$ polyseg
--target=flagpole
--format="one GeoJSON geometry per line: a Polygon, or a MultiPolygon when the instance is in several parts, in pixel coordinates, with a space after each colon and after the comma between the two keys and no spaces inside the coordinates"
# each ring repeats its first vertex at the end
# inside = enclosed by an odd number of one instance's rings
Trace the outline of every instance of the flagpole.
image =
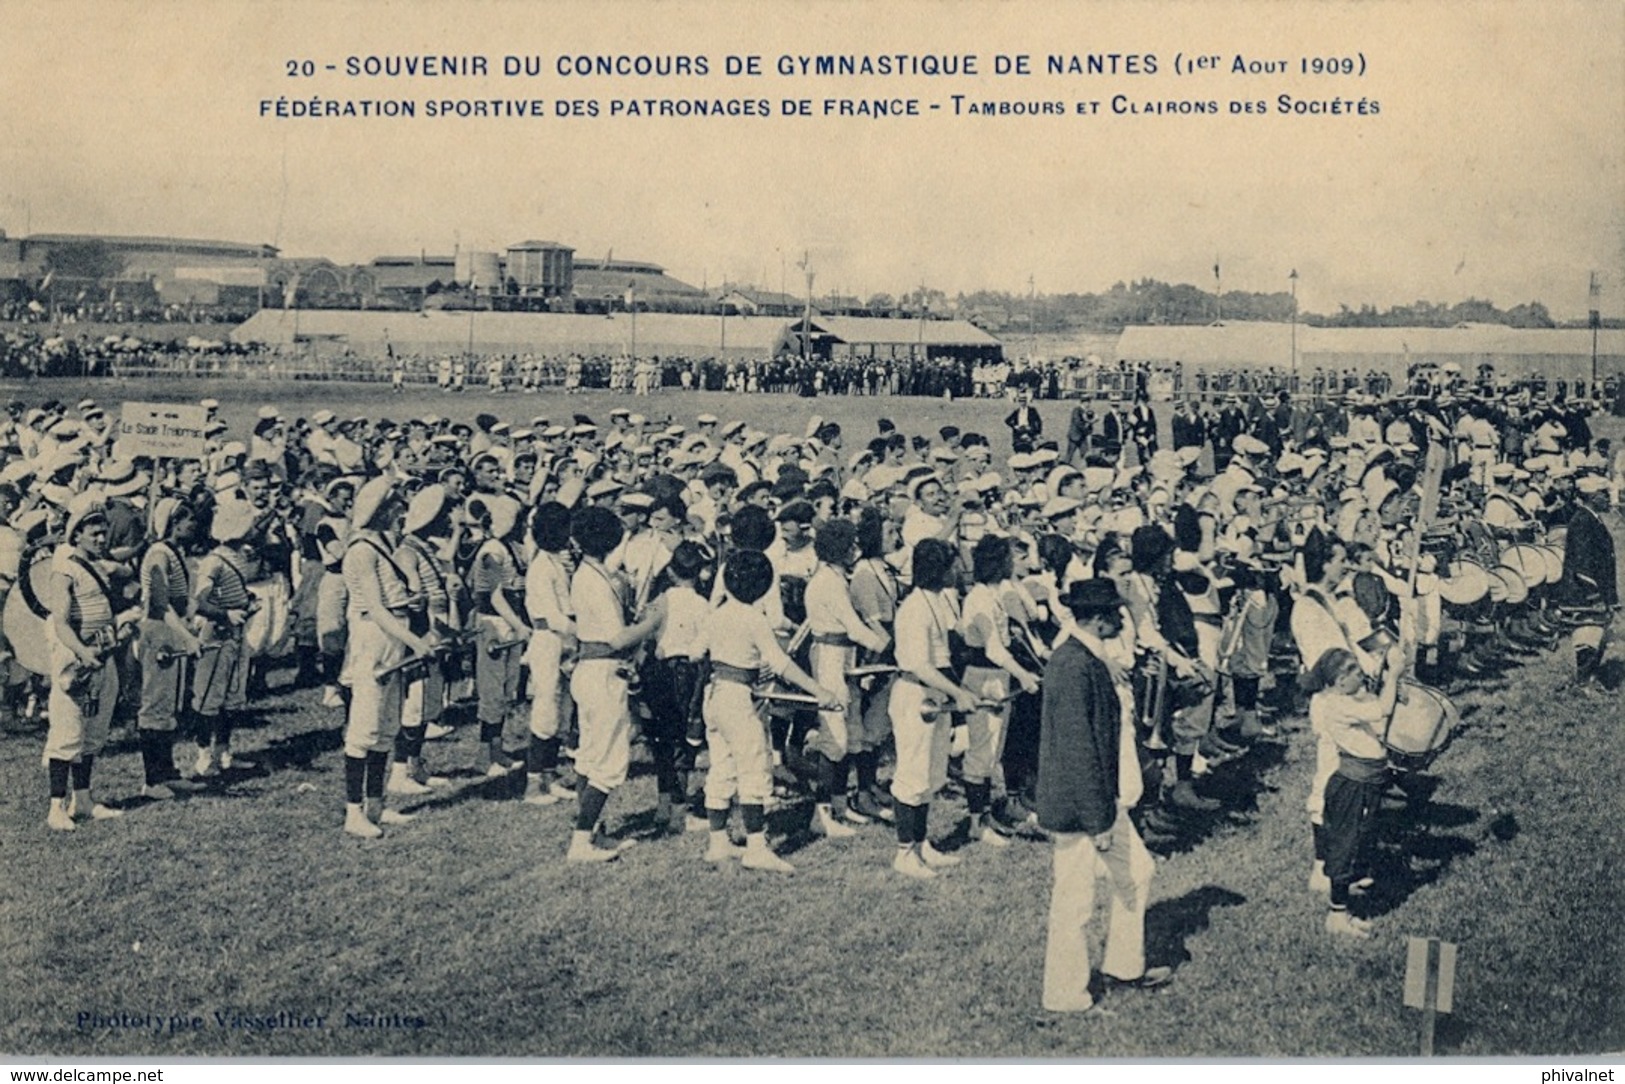
{"type": "Polygon", "coordinates": [[[1216,322],[1222,322],[1222,282],[1220,270],[1220,264],[1216,256],[1214,268],[1216,287],[1216,322]]]}
{"type": "Polygon", "coordinates": [[[1600,286],[1597,274],[1594,270],[1590,275],[1588,294],[1590,302],[1588,320],[1592,333],[1590,378],[1591,390],[1595,392],[1597,381],[1598,355],[1598,340],[1600,324],[1600,286]]]}

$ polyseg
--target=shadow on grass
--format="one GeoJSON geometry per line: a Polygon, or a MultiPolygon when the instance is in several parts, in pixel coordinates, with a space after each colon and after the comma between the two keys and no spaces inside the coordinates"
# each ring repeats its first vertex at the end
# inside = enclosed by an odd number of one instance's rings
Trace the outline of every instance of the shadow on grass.
{"type": "Polygon", "coordinates": [[[1439,880],[1455,860],[1475,854],[1478,843],[1464,835],[1436,832],[1441,829],[1460,829],[1480,821],[1478,810],[1456,804],[1430,800],[1441,780],[1421,773],[1402,777],[1397,782],[1398,801],[1393,790],[1376,813],[1377,852],[1371,858],[1371,873],[1376,883],[1366,899],[1364,913],[1374,918],[1395,910],[1419,888],[1439,880]]]}
{"type": "Polygon", "coordinates": [[[1154,853],[1165,856],[1193,851],[1223,828],[1250,825],[1259,807],[1259,795],[1278,790],[1272,776],[1285,761],[1287,746],[1283,740],[1254,742],[1240,757],[1215,766],[1197,785],[1198,794],[1220,803],[1219,809],[1211,812],[1195,811],[1173,806],[1166,800],[1146,808],[1140,819],[1140,827],[1147,846],[1154,853]]]}
{"type": "Polygon", "coordinates": [[[1189,938],[1206,930],[1210,926],[1211,913],[1215,908],[1238,906],[1248,901],[1244,895],[1215,885],[1206,885],[1177,898],[1157,902],[1147,909],[1144,920],[1146,959],[1148,966],[1169,966],[1175,968],[1193,959],[1186,945],[1189,938]]]}
{"type": "Polygon", "coordinates": [[[327,727],[271,739],[264,748],[253,753],[253,759],[257,761],[261,774],[286,770],[311,771],[317,770],[314,762],[318,757],[343,748],[343,734],[340,728],[327,727]]]}

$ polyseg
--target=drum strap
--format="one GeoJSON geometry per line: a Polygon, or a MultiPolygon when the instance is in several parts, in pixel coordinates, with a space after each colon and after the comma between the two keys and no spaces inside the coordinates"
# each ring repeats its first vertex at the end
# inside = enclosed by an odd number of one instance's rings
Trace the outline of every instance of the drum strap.
{"type": "Polygon", "coordinates": [[[189,594],[191,585],[190,580],[190,574],[187,569],[184,561],[173,545],[167,541],[159,539],[153,543],[153,548],[161,547],[168,552],[175,565],[180,568],[186,589],[183,594],[189,594]]]}
{"type": "Polygon", "coordinates": [[[392,555],[371,538],[361,537],[352,540],[351,545],[364,545],[372,549],[391,569],[403,592],[410,592],[410,580],[399,566],[393,559],[392,555]]]}
{"type": "Polygon", "coordinates": [[[101,573],[77,554],[70,555],[70,560],[84,570],[91,578],[101,593],[107,600],[110,612],[114,607],[114,597],[110,586],[101,573]]]}

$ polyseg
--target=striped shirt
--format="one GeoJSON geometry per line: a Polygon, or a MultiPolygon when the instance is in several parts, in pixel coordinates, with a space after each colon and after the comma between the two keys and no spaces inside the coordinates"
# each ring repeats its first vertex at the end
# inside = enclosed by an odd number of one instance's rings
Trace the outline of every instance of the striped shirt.
{"type": "Polygon", "coordinates": [[[376,583],[376,593],[386,610],[399,611],[405,610],[411,592],[405,573],[394,563],[387,544],[376,532],[363,530],[355,533],[343,558],[342,571],[348,595],[347,618],[371,617],[365,602],[374,593],[365,589],[376,583]]]}
{"type": "Polygon", "coordinates": [[[190,593],[190,581],[184,562],[170,543],[158,540],[149,547],[141,562],[140,577],[144,613],[148,618],[161,619],[172,611],[178,614],[184,614],[190,593]]]}
{"type": "Polygon", "coordinates": [[[445,562],[435,553],[430,545],[416,536],[407,535],[392,556],[406,575],[414,591],[426,597],[428,614],[444,618],[449,612],[450,596],[445,562]]]}
{"type": "Polygon", "coordinates": [[[100,632],[110,629],[113,624],[113,604],[97,577],[79,558],[65,560],[59,567],[59,575],[65,578],[67,595],[65,602],[69,625],[82,640],[87,640],[100,632]]]}
{"type": "Polygon", "coordinates": [[[247,588],[248,577],[234,553],[225,547],[216,547],[200,561],[193,596],[197,601],[217,610],[245,609],[249,604],[251,598],[247,588]]]}

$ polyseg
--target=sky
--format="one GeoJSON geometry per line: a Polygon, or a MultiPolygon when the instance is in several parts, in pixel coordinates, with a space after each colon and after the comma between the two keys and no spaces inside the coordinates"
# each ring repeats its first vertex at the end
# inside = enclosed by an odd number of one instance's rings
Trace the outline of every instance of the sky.
{"type": "Polygon", "coordinates": [[[1599,272],[1603,313],[1625,315],[1625,6],[1614,0],[1522,0],[1369,2],[1104,0],[1096,3],[554,2],[94,3],[0,1],[0,227],[8,231],[169,235],[274,243],[285,253],[364,263],[377,255],[500,249],[525,238],[563,241],[585,256],[648,260],[697,285],[744,281],[804,292],[803,255],[819,292],[901,294],[922,284],[946,291],[1092,292],[1144,276],[1212,288],[1218,262],[1224,290],[1285,291],[1294,268],[1303,311],[1485,297],[1504,307],[1539,299],[1560,319],[1585,315],[1590,272],[1599,272]],[[780,56],[975,56],[976,76],[780,76],[780,56]],[[704,77],[559,75],[560,56],[705,57],[704,77]],[[347,77],[347,57],[484,56],[490,76],[347,77]],[[610,103],[644,99],[766,101],[770,117],[609,117],[610,103]],[[276,118],[275,101],[412,100],[415,118],[276,118]],[[542,118],[427,117],[431,100],[541,100],[542,118]],[[1154,74],[1047,75],[1047,56],[1155,57],[1154,74]],[[824,100],[916,99],[920,117],[825,117],[824,100]],[[969,101],[1059,103],[1063,116],[954,116],[952,94],[969,101]],[[1280,95],[1301,101],[1376,102],[1374,116],[1279,113],[1280,95]],[[1145,102],[1214,102],[1219,115],[1148,115],[1145,102]],[[1310,58],[1353,59],[1364,74],[1304,74],[1310,58]],[[503,77],[504,56],[541,58],[542,75],[503,77]],[[761,76],[725,75],[725,57],[760,56],[761,76]],[[994,75],[999,56],[1029,56],[1034,75],[994,75]],[[1282,74],[1235,74],[1235,59],[1285,63],[1282,74]],[[596,103],[599,116],[557,117],[558,102],[596,103]],[[810,99],[813,117],[782,116],[784,99],[810,99]],[[1193,56],[1218,58],[1219,71],[1185,69],[1193,56]],[[1113,113],[1115,96],[1141,112],[1113,113]],[[1232,113],[1252,101],[1266,113],[1232,113]]]}

